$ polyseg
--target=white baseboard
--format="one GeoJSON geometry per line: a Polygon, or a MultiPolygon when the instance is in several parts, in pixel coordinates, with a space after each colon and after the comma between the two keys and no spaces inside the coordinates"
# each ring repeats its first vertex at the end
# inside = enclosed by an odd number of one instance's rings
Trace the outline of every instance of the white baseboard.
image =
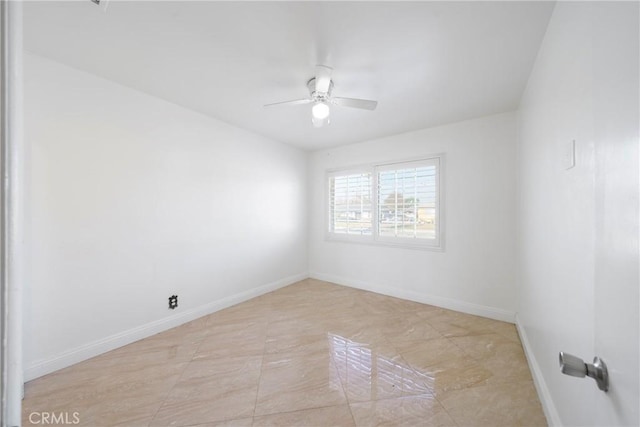
{"type": "Polygon", "coordinates": [[[308,277],[316,279],[330,282],[345,286],[356,288],[376,293],[431,305],[452,310],[511,323],[515,323],[515,313],[507,310],[471,303],[454,299],[432,295],[369,283],[362,281],[314,272],[311,272],[308,277]]]}
{"type": "Polygon", "coordinates": [[[541,370],[533,352],[525,331],[516,313],[516,327],[525,353],[535,386],[549,426],[562,426],[561,420],[543,376],[541,370]]]}
{"type": "Polygon", "coordinates": [[[117,348],[164,331],[201,317],[278,289],[307,278],[308,273],[301,273],[273,282],[196,307],[171,316],[136,327],[80,346],[51,357],[28,364],[25,368],[24,377],[25,381],[29,381],[39,377],[99,355],[117,348]]]}

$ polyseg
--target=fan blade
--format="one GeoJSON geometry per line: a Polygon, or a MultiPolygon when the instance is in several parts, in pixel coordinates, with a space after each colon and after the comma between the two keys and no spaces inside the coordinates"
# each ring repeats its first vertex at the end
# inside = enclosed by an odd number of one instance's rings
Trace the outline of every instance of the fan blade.
{"type": "Polygon", "coordinates": [[[264,107],[267,107],[279,105],[301,105],[310,103],[313,101],[310,99],[299,99],[297,100],[278,102],[264,105],[264,107]]]}
{"type": "Polygon", "coordinates": [[[331,80],[331,76],[332,68],[322,65],[316,65],[315,88],[316,93],[326,93],[329,91],[331,80]]]}
{"type": "Polygon", "coordinates": [[[360,99],[348,98],[334,97],[331,99],[334,104],[341,106],[356,108],[370,110],[374,110],[377,106],[377,101],[360,99]]]}

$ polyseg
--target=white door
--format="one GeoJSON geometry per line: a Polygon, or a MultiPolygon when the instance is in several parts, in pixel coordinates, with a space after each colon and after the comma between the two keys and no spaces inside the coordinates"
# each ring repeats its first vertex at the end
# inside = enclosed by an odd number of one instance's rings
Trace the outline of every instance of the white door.
{"type": "Polygon", "coordinates": [[[617,3],[613,8],[611,2],[595,3],[594,35],[593,40],[594,58],[593,71],[596,75],[594,91],[594,133],[596,149],[595,204],[595,267],[594,308],[595,319],[594,338],[594,353],[607,363],[610,376],[610,390],[606,393],[597,390],[594,423],[599,426],[640,425],[640,356],[640,317],[640,291],[639,222],[640,176],[639,171],[640,77],[639,60],[640,44],[639,24],[640,8],[638,2],[617,3]]]}

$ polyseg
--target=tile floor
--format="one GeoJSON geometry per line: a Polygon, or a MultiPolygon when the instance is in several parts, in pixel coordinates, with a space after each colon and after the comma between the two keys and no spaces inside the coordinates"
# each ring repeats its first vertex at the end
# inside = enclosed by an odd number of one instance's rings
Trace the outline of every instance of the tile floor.
{"type": "Polygon", "coordinates": [[[43,413],[49,413],[48,421],[64,421],[84,426],[353,426],[401,425],[412,426],[538,426],[546,424],[515,327],[509,324],[309,279],[213,314],[27,383],[23,408],[23,425],[43,425],[43,413]]]}

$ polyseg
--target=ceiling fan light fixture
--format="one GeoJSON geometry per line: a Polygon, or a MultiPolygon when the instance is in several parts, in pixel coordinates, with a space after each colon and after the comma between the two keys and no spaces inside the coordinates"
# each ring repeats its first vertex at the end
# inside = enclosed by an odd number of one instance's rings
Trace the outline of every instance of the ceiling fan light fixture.
{"type": "Polygon", "coordinates": [[[330,108],[329,107],[325,102],[319,101],[314,104],[312,108],[312,113],[313,119],[322,120],[326,119],[328,118],[330,113],[330,108]]]}
{"type": "Polygon", "coordinates": [[[312,122],[314,126],[314,127],[319,128],[329,124],[330,123],[329,116],[328,116],[323,119],[316,118],[315,116],[312,116],[312,122]]]}
{"type": "Polygon", "coordinates": [[[311,119],[314,127],[318,128],[330,124],[330,106],[334,106],[346,107],[369,110],[374,110],[377,105],[377,101],[353,98],[333,97],[332,93],[333,87],[333,81],[331,80],[332,68],[325,65],[317,65],[315,76],[307,81],[307,87],[309,94],[308,98],[266,104],[265,107],[285,105],[293,105],[312,104],[311,113],[311,119]]]}

